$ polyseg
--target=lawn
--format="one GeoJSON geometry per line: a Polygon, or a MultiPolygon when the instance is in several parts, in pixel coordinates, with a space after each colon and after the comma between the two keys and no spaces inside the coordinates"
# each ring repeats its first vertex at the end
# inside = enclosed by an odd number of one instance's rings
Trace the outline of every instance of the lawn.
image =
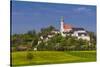
{"type": "Polygon", "coordinates": [[[96,61],[96,51],[31,51],[31,52],[33,55],[33,59],[32,60],[28,60],[26,57],[27,55],[27,51],[21,51],[19,52],[14,52],[10,53],[12,54],[12,65],[15,66],[30,65],[35,65],[46,64],[50,64],[65,63],[71,63],[74,62],[72,63],[77,62],[92,62],[96,61]]]}

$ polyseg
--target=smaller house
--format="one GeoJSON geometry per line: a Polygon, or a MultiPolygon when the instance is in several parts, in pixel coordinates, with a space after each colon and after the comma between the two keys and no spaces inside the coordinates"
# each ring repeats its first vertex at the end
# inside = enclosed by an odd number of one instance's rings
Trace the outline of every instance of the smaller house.
{"type": "Polygon", "coordinates": [[[45,41],[47,41],[51,38],[56,34],[60,33],[59,30],[52,30],[51,32],[46,35],[39,36],[41,37],[39,38],[45,41]]]}
{"type": "Polygon", "coordinates": [[[56,30],[51,31],[51,33],[58,34],[60,33],[59,30],[56,29],[56,30]]]}
{"type": "Polygon", "coordinates": [[[90,41],[90,37],[87,32],[84,28],[72,28],[73,32],[72,36],[75,36],[79,39],[87,40],[90,41]]]}
{"type": "Polygon", "coordinates": [[[27,46],[19,45],[21,46],[17,46],[16,49],[16,50],[21,51],[27,50],[29,48],[27,46]]]}

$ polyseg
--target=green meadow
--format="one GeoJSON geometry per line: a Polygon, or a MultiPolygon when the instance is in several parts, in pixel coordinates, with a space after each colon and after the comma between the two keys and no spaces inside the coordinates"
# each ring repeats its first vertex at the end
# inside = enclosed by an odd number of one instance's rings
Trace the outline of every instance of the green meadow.
{"type": "Polygon", "coordinates": [[[27,51],[17,51],[19,52],[14,52],[10,53],[12,54],[12,66],[20,66],[33,65],[48,64],[52,64],[65,63],[69,63],[74,62],[72,63],[81,62],[95,62],[96,60],[96,51],[29,51],[33,54],[33,58],[30,60],[27,59],[27,51]]]}

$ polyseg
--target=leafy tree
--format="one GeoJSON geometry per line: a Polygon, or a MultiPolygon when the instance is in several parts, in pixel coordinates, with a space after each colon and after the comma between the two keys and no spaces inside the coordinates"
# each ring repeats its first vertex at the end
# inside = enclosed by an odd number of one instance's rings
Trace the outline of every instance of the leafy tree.
{"type": "Polygon", "coordinates": [[[30,31],[28,31],[27,34],[31,36],[36,36],[36,31],[34,30],[30,31]]]}
{"type": "Polygon", "coordinates": [[[46,47],[45,43],[42,41],[37,47],[37,48],[39,51],[42,50],[47,50],[46,47]]]}
{"type": "Polygon", "coordinates": [[[32,44],[32,48],[36,47],[37,44],[38,46],[38,37],[37,36],[33,39],[32,44]]]}
{"type": "Polygon", "coordinates": [[[39,32],[40,37],[42,35],[47,35],[52,31],[56,29],[52,26],[50,26],[46,28],[42,28],[40,34],[39,32]]]}
{"type": "Polygon", "coordinates": [[[34,56],[33,56],[32,52],[28,51],[26,57],[30,62],[32,60],[34,56]]]}
{"type": "Polygon", "coordinates": [[[88,33],[90,37],[90,42],[89,49],[94,49],[92,50],[96,49],[96,34],[93,32],[89,32],[88,30],[88,33]]]}

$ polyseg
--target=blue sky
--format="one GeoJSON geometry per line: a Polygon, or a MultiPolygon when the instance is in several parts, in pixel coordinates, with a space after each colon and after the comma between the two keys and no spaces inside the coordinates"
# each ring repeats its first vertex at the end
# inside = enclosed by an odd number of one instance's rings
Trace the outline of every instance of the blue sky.
{"type": "Polygon", "coordinates": [[[17,1],[12,1],[12,31],[13,35],[15,33],[24,33],[30,30],[36,29],[34,30],[38,31],[42,28],[47,27],[51,25],[52,25],[58,29],[59,29],[60,25],[60,22],[61,16],[64,16],[64,19],[65,23],[70,24],[75,27],[82,27],[86,29],[87,30],[91,31],[96,32],[96,6],[85,5],[81,5],[67,4],[57,4],[47,3],[33,2],[17,1]]]}

